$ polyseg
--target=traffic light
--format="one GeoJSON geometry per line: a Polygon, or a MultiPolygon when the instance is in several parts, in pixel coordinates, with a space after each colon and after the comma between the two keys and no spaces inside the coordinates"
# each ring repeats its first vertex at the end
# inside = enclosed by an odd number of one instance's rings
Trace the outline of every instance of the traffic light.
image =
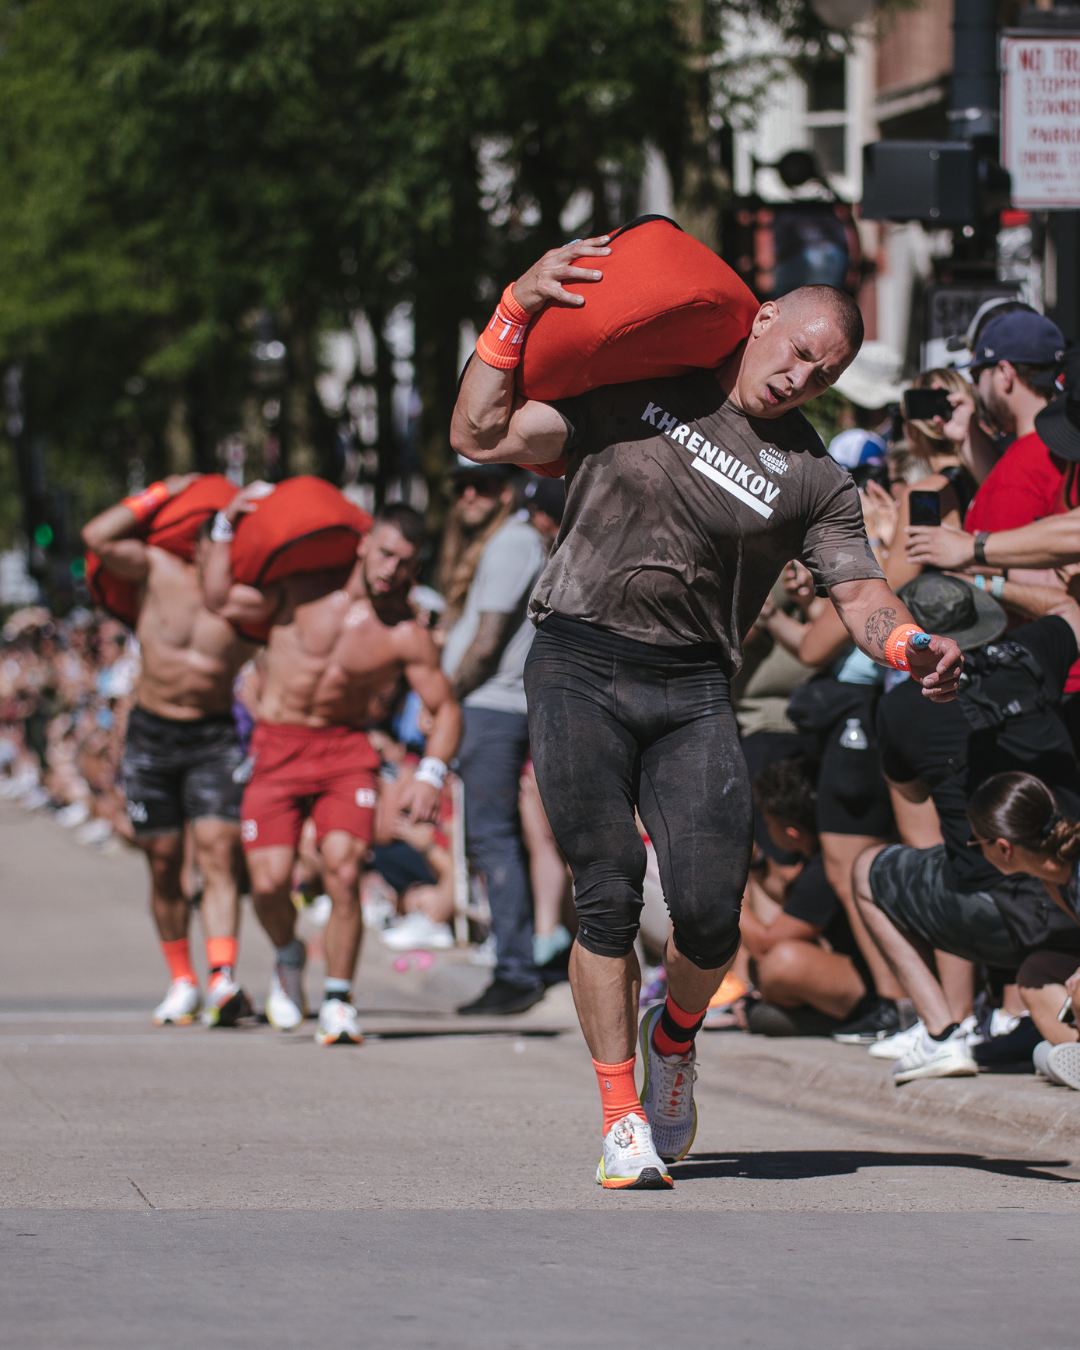
{"type": "Polygon", "coordinates": [[[851,207],[848,203],[821,201],[766,204],[755,198],[738,200],[724,222],[724,257],[761,300],[773,298],[804,285],[818,284],[831,285],[854,295],[863,276],[863,257],[851,207]]]}

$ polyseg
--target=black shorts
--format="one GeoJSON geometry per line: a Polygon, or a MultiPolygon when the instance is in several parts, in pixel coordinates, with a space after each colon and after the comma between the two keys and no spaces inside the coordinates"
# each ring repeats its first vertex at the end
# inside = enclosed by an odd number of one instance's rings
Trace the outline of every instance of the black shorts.
{"type": "Polygon", "coordinates": [[[990,891],[962,892],[951,886],[945,874],[946,851],[943,845],[924,850],[895,844],[884,849],[872,862],[869,877],[873,902],[899,929],[931,946],[995,968],[1016,970],[1025,953],[1013,938],[990,891]]]}
{"type": "Polygon", "coordinates": [[[168,719],[136,707],[130,715],[122,767],[128,814],[137,837],[179,832],[187,821],[210,818],[239,822],[244,783],[244,755],[231,714],[186,721],[168,719]]]}

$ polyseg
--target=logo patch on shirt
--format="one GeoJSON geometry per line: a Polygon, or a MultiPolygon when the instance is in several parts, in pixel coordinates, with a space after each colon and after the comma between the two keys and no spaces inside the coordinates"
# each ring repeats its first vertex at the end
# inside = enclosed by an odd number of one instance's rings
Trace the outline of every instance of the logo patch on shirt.
{"type": "Polygon", "coordinates": [[[692,467],[708,477],[726,492],[739,500],[765,519],[769,519],[773,513],[773,503],[780,494],[781,489],[734,455],[715,445],[659,405],[648,401],[640,419],[654,427],[694,456],[692,467]]]}
{"type": "Polygon", "coordinates": [[[758,453],[759,462],[770,472],[782,476],[787,473],[789,466],[788,458],[784,453],[771,446],[762,446],[758,453]]]}

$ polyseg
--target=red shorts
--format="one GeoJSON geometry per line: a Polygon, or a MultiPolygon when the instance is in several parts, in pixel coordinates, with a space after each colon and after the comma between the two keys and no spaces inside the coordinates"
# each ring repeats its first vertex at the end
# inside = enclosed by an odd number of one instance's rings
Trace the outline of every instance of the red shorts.
{"type": "Polygon", "coordinates": [[[252,775],[243,795],[241,832],[244,851],[277,846],[297,847],[305,818],[312,817],[320,840],[330,831],[341,830],[368,844],[373,836],[380,759],[364,732],[345,727],[313,728],[291,724],[257,722],[249,748],[254,761],[252,775]]]}

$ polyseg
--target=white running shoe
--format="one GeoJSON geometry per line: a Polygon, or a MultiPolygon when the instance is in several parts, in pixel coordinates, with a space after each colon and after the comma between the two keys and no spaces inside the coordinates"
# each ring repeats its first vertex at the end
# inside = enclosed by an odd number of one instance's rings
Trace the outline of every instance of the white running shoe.
{"type": "Polygon", "coordinates": [[[173,1025],[179,1026],[192,1024],[201,1009],[201,998],[198,986],[188,979],[178,979],[171,983],[164,998],[154,1010],[152,1014],[153,1023],[158,1026],[173,1025]]]}
{"type": "Polygon", "coordinates": [[[1049,1052],[1052,1048],[1052,1043],[1042,1039],[1034,1048],[1032,1055],[1033,1066],[1037,1075],[1047,1078],[1054,1083],[1058,1082],[1048,1064],[1047,1059],[1049,1052]]]}
{"type": "Polygon", "coordinates": [[[315,1033],[316,1041],[325,1046],[340,1044],[362,1044],[363,1036],[359,1026],[357,1010],[351,1004],[340,999],[327,999],[321,1005],[318,1017],[318,1027],[315,1033]]]}
{"type": "Polygon", "coordinates": [[[664,1189],[673,1187],[673,1181],[663,1161],[656,1152],[648,1122],[636,1113],[630,1113],[614,1123],[604,1137],[602,1155],[596,1173],[596,1183],[607,1189],[664,1189]]]}
{"type": "Polygon", "coordinates": [[[236,980],[230,967],[223,967],[212,979],[208,988],[202,1016],[203,1024],[208,1027],[229,1027],[237,1025],[240,1019],[251,1015],[253,1010],[250,1000],[236,980]]]}
{"type": "Polygon", "coordinates": [[[888,1060],[900,1060],[917,1044],[923,1030],[923,1022],[917,1021],[909,1027],[868,1046],[868,1052],[872,1057],[888,1060]]]}
{"type": "Polygon", "coordinates": [[[1046,1056],[1047,1072],[1052,1081],[1075,1090],[1080,1090],[1080,1041],[1052,1045],[1046,1056]]]}
{"type": "Polygon", "coordinates": [[[694,1084],[697,1076],[696,1053],[694,1047],[684,1056],[666,1056],[659,1053],[653,1044],[653,1031],[663,1012],[664,1004],[659,1004],[647,1009],[641,1020],[639,1038],[644,1070],[644,1078],[640,1098],[657,1152],[665,1162],[679,1161],[687,1155],[695,1137],[697,1126],[697,1108],[694,1099],[694,1084]]]}
{"type": "Polygon", "coordinates": [[[380,934],[380,939],[385,946],[394,951],[431,950],[448,950],[454,946],[453,934],[448,924],[435,922],[421,911],[415,911],[403,917],[397,924],[383,930],[380,934]]]}
{"type": "Polygon", "coordinates": [[[264,1009],[267,1020],[275,1029],[284,1032],[291,1032],[301,1025],[308,1013],[303,990],[303,976],[306,954],[306,947],[303,960],[299,966],[276,962],[264,1009]]]}
{"type": "Polygon", "coordinates": [[[934,1041],[924,1029],[915,1044],[902,1059],[898,1060],[893,1069],[894,1081],[899,1084],[926,1078],[973,1076],[978,1074],[978,1067],[968,1044],[966,1034],[958,1029],[944,1041],[934,1041]]]}

